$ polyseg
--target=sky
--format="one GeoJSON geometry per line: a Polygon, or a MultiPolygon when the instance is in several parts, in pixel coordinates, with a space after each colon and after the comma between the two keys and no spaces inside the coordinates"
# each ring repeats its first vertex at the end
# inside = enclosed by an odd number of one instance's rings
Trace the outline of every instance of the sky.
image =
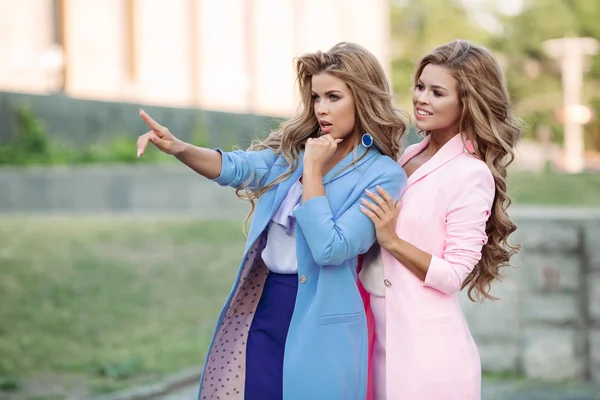
{"type": "Polygon", "coordinates": [[[473,18],[483,27],[493,32],[498,33],[500,32],[502,28],[499,22],[489,13],[484,10],[484,6],[487,4],[493,4],[498,10],[507,15],[515,15],[522,11],[523,4],[523,0],[459,0],[465,5],[468,10],[472,11],[473,18]]]}
{"type": "MultiPolygon", "coordinates": [[[[459,0],[472,14],[474,19],[483,27],[491,31],[496,33],[500,32],[502,28],[500,24],[490,13],[485,11],[485,5],[494,5],[498,10],[507,15],[516,15],[522,10],[524,0],[459,0]]],[[[393,0],[393,3],[404,6],[410,6],[410,0],[393,0]]]]}

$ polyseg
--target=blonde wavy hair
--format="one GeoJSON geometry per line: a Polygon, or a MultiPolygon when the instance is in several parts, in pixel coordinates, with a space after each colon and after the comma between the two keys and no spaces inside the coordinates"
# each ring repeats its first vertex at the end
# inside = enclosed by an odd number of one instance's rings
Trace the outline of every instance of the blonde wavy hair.
{"type": "Polygon", "coordinates": [[[507,243],[508,236],[516,230],[516,226],[509,217],[507,210],[511,202],[507,192],[507,167],[514,159],[513,149],[520,135],[521,122],[511,114],[511,104],[504,76],[500,66],[490,51],[483,47],[464,40],[456,40],[436,48],[421,59],[416,70],[414,80],[416,84],[425,67],[429,64],[443,67],[450,71],[457,82],[458,94],[462,111],[458,128],[473,144],[476,156],[485,162],[493,174],[496,190],[491,212],[486,227],[488,242],[483,246],[481,259],[469,276],[464,281],[461,290],[468,286],[468,298],[474,302],[473,291],[478,302],[486,299],[497,300],[489,292],[493,281],[502,277],[500,267],[510,266],[510,258],[519,250],[519,246],[513,246],[507,243]]]}
{"type": "Polygon", "coordinates": [[[298,115],[281,124],[278,130],[271,132],[265,141],[254,141],[247,151],[255,151],[270,149],[284,158],[289,166],[288,170],[276,179],[261,187],[248,190],[248,184],[255,181],[255,177],[251,177],[247,182],[235,190],[238,197],[251,203],[251,209],[244,223],[244,231],[247,232],[247,224],[253,214],[256,200],[276,185],[289,178],[298,167],[300,153],[308,138],[319,136],[319,124],[314,111],[314,100],[312,94],[312,76],[324,73],[329,74],[344,81],[352,93],[355,104],[356,123],[355,149],[359,142],[359,135],[366,132],[373,136],[374,143],[383,154],[397,160],[403,146],[406,129],[404,114],[394,107],[392,91],[382,67],[373,54],[358,44],[343,42],[335,45],[329,51],[304,54],[295,60],[297,79],[301,100],[298,115]]]}

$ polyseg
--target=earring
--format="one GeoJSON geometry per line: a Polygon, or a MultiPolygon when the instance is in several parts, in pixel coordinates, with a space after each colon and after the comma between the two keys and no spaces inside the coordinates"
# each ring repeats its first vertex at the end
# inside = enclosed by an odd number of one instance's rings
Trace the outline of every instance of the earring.
{"type": "Polygon", "coordinates": [[[362,136],[361,142],[363,146],[368,148],[372,146],[374,142],[374,140],[371,134],[367,133],[364,133],[362,136]]]}

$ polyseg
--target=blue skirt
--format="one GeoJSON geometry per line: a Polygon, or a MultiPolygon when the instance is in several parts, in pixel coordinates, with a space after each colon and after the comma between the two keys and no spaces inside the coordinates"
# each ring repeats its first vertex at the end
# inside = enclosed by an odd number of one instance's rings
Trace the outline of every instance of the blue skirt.
{"type": "Polygon", "coordinates": [[[246,363],[245,400],[283,400],[283,363],[286,338],[294,309],[298,285],[298,274],[280,274],[269,271],[249,332],[246,348],[246,363]]]}

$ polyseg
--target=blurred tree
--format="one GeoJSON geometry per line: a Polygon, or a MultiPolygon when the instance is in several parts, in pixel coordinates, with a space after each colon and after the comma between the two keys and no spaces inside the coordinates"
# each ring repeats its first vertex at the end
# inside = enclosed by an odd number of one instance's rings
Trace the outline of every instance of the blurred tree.
{"type": "MultiPolygon", "coordinates": [[[[597,22],[600,15],[600,3],[596,0],[524,0],[523,10],[515,16],[503,16],[496,12],[496,16],[502,23],[503,29],[501,33],[493,37],[490,43],[492,49],[502,54],[506,60],[505,70],[518,115],[525,120],[530,128],[525,134],[534,137],[541,126],[551,126],[553,140],[562,144],[563,128],[553,115],[556,109],[562,106],[562,96],[560,70],[556,61],[549,58],[543,51],[543,42],[550,39],[572,36],[591,37],[600,40],[600,26],[597,22]]],[[[596,114],[600,115],[600,98],[597,94],[600,81],[600,57],[596,56],[591,59],[590,68],[586,75],[582,102],[595,109],[596,114]]],[[[592,140],[595,133],[599,130],[597,119],[586,127],[586,141],[589,148],[600,150],[598,140],[592,140]]]]}
{"type": "MultiPolygon", "coordinates": [[[[562,105],[561,79],[558,64],[544,53],[542,44],[545,40],[569,36],[585,36],[600,39],[600,0],[523,0],[523,6],[520,12],[514,15],[505,15],[499,8],[499,2],[492,0],[394,0],[391,7],[392,51],[393,56],[392,77],[394,89],[398,96],[398,102],[401,107],[410,107],[410,92],[414,67],[422,55],[436,46],[457,38],[467,39],[489,47],[496,55],[504,68],[517,115],[525,120],[528,128],[524,134],[534,138],[539,127],[551,127],[553,141],[562,143],[562,126],[554,119],[554,111],[562,105]]],[[[589,72],[585,76],[583,102],[593,108],[598,118],[586,127],[587,146],[600,151],[600,68],[600,55],[591,59],[589,72]]]]}
{"type": "Polygon", "coordinates": [[[482,44],[486,44],[491,34],[475,21],[473,17],[459,0],[408,0],[402,1],[394,0],[392,4],[391,14],[392,46],[392,80],[394,89],[398,97],[398,103],[404,107],[410,106],[413,73],[416,65],[421,57],[432,48],[457,38],[468,39],[482,44]]]}

